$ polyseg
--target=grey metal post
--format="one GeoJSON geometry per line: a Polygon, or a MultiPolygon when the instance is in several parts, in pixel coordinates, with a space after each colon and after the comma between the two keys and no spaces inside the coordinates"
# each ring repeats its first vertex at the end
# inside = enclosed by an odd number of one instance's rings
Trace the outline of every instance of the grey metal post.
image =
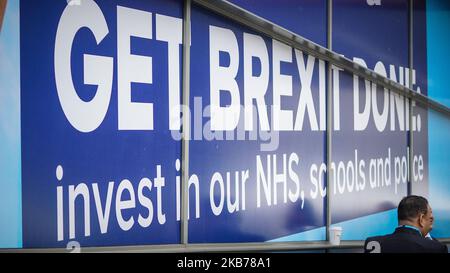
{"type": "MultiPolygon", "coordinates": [[[[407,195],[412,195],[413,178],[412,174],[413,166],[413,151],[414,147],[413,143],[413,125],[412,121],[413,113],[413,98],[410,98],[409,109],[409,132],[408,136],[409,142],[409,150],[408,175],[409,177],[407,185],[407,195]]],[[[413,0],[409,0],[409,40],[408,38],[409,43],[409,55],[408,53],[409,61],[409,84],[408,88],[412,90],[413,88],[412,78],[413,72],[413,13],[413,0]]]]}
{"type": "MultiPolygon", "coordinates": [[[[331,175],[332,149],[332,138],[333,126],[332,117],[333,119],[332,110],[333,97],[332,92],[332,63],[327,61],[327,109],[327,118],[326,141],[326,155],[327,173],[326,177],[327,181],[326,194],[326,238],[328,242],[330,240],[329,235],[329,230],[331,223],[331,191],[330,187],[331,175]]],[[[327,0],[327,48],[332,52],[332,0],[327,0]]]]}
{"type": "MultiPolygon", "coordinates": [[[[181,186],[181,243],[187,246],[188,242],[188,215],[189,205],[188,198],[189,190],[188,192],[189,170],[189,150],[190,128],[190,114],[183,111],[182,120],[182,156],[181,173],[182,177],[181,186]]],[[[190,91],[190,56],[191,34],[191,0],[185,0],[183,24],[183,63],[182,96],[182,110],[188,111],[189,107],[190,91]]]]}

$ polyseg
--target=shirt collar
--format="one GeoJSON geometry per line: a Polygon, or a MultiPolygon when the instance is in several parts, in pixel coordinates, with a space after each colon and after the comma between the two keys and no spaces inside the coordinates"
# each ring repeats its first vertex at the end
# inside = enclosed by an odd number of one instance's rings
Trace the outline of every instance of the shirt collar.
{"type": "Polygon", "coordinates": [[[415,227],[416,226],[406,225],[399,225],[398,228],[407,228],[415,230],[422,236],[422,234],[419,228],[415,227]]]}

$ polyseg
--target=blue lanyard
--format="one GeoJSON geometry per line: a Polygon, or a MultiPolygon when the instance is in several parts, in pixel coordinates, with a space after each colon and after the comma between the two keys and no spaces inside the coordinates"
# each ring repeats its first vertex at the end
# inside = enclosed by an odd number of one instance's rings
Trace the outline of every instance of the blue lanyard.
{"type": "Polygon", "coordinates": [[[422,237],[422,234],[420,230],[416,227],[408,225],[402,225],[397,227],[401,227],[413,229],[417,231],[422,237]]]}

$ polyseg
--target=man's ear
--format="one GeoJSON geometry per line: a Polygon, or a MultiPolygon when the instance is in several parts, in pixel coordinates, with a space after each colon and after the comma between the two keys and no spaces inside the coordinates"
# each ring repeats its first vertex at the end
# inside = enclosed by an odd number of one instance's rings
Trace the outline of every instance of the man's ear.
{"type": "Polygon", "coordinates": [[[420,227],[424,227],[425,221],[426,223],[425,214],[421,214],[423,213],[419,214],[419,218],[418,219],[419,225],[420,227]]]}

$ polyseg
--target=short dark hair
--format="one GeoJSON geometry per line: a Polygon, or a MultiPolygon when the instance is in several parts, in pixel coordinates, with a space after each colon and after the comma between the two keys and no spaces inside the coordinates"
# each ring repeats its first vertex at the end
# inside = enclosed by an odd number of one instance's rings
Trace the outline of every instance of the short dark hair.
{"type": "Polygon", "coordinates": [[[409,195],[411,196],[404,197],[400,202],[398,208],[398,220],[411,220],[417,218],[421,213],[425,215],[428,211],[428,202],[426,198],[419,196],[413,195],[409,195]]]}

